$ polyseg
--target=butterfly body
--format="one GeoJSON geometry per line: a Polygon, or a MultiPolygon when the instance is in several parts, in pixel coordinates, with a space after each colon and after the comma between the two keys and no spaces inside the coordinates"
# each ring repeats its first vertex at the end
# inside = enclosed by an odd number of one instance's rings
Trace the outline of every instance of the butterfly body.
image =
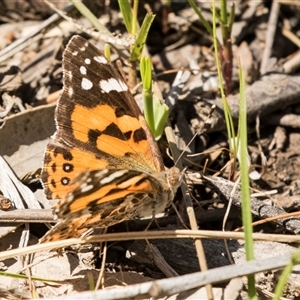
{"type": "Polygon", "coordinates": [[[56,214],[61,221],[42,239],[42,242],[80,236],[89,228],[110,226],[128,219],[137,217],[152,216],[164,210],[172,201],[180,180],[180,172],[175,168],[166,172],[156,143],[134,99],[127,86],[117,71],[105,58],[99,50],[80,36],[74,36],[67,46],[63,56],[64,82],[64,88],[58,102],[55,114],[57,130],[54,136],[54,142],[50,143],[47,147],[44,159],[44,165],[41,177],[47,198],[60,200],[56,208],[56,214]],[[168,180],[170,175],[176,181],[168,180]]]}

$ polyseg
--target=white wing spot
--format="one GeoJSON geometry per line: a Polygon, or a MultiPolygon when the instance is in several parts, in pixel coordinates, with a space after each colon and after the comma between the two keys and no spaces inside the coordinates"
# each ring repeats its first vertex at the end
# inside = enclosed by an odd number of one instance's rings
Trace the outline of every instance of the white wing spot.
{"type": "Polygon", "coordinates": [[[100,172],[95,173],[95,177],[97,178],[100,177],[104,177],[102,176],[108,173],[108,169],[104,169],[102,170],[98,171],[100,172]]]}
{"type": "Polygon", "coordinates": [[[106,64],[108,63],[107,59],[103,56],[95,56],[93,59],[97,62],[99,63],[106,64]]]}
{"type": "Polygon", "coordinates": [[[63,178],[61,182],[63,185],[68,185],[69,183],[69,179],[65,178],[63,178]]]}
{"type": "Polygon", "coordinates": [[[74,93],[74,91],[72,87],[69,87],[68,92],[69,97],[72,97],[74,93]]]}
{"type": "Polygon", "coordinates": [[[86,63],[84,64],[89,64],[87,65],[91,64],[91,60],[88,58],[86,58],[84,62],[86,63]]]}
{"type": "Polygon", "coordinates": [[[77,56],[78,55],[78,51],[73,51],[72,54],[73,56],[77,56]]]}
{"type": "Polygon", "coordinates": [[[120,92],[129,90],[128,89],[128,87],[123,80],[119,79],[118,80],[114,78],[111,78],[107,80],[102,80],[99,82],[100,88],[101,88],[103,92],[109,93],[111,91],[115,91],[120,92]]]}
{"type": "Polygon", "coordinates": [[[67,172],[71,170],[71,166],[68,164],[64,164],[63,169],[66,173],[67,172]]]}
{"type": "Polygon", "coordinates": [[[128,170],[120,170],[118,171],[114,171],[116,172],[112,173],[108,176],[104,178],[99,182],[102,184],[104,184],[112,182],[117,178],[123,176],[126,172],[127,174],[128,170]]]}
{"type": "Polygon", "coordinates": [[[82,193],[84,193],[90,191],[93,187],[93,185],[87,184],[85,183],[81,185],[80,188],[82,193]]]}
{"type": "Polygon", "coordinates": [[[80,68],[80,72],[82,75],[86,75],[87,74],[87,70],[86,67],[82,66],[80,68]]]}
{"type": "Polygon", "coordinates": [[[88,79],[87,78],[83,78],[81,83],[81,87],[85,90],[89,90],[93,87],[93,83],[88,79]]]}

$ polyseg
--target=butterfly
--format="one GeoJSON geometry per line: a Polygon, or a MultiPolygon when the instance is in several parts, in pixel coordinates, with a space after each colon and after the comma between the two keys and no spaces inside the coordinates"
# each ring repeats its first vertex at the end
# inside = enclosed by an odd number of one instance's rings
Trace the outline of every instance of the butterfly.
{"type": "Polygon", "coordinates": [[[181,179],[181,172],[175,167],[166,171],[156,142],[148,127],[144,118],[132,94],[120,74],[96,47],[80,36],[73,36],[69,42],[63,54],[63,90],[59,98],[55,112],[56,130],[52,141],[48,144],[45,153],[41,178],[47,199],[60,199],[54,211],[60,221],[42,238],[41,242],[53,241],[73,237],[79,237],[92,228],[101,227],[107,227],[126,220],[140,217],[153,216],[162,211],[171,204],[181,179]]]}

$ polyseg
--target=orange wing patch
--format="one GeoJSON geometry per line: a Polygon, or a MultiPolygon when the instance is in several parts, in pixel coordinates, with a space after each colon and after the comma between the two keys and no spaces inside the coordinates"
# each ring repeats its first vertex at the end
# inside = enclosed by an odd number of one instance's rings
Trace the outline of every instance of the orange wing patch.
{"type": "Polygon", "coordinates": [[[117,110],[109,105],[98,105],[95,107],[91,108],[78,105],[71,114],[72,125],[74,138],[78,141],[84,143],[92,143],[96,146],[95,151],[100,151],[115,157],[122,157],[127,153],[136,153],[137,146],[140,153],[144,153],[146,154],[150,152],[149,144],[145,132],[141,127],[139,120],[135,117],[124,114],[120,116],[117,116],[117,110]]]}
{"type": "MultiPolygon", "coordinates": [[[[116,201],[120,199],[124,199],[129,196],[136,193],[140,192],[145,193],[154,193],[153,187],[147,175],[142,173],[134,172],[134,176],[123,179],[129,172],[132,175],[132,171],[130,172],[123,170],[117,170],[110,174],[109,170],[105,170],[101,171],[98,171],[99,177],[95,176],[95,182],[97,182],[96,186],[89,185],[88,181],[81,190],[76,201],[71,202],[68,209],[73,212],[77,212],[86,209],[86,203],[90,203],[94,208],[107,202],[112,202],[116,201]],[[122,176],[123,181],[119,181],[118,178],[122,176]],[[107,173],[105,177],[105,172],[107,173]],[[97,186],[97,189],[94,187],[97,186]]],[[[82,181],[87,180],[82,178],[82,174],[80,177],[75,180],[82,181]]],[[[93,173],[98,174],[94,170],[93,173]]]]}
{"type": "Polygon", "coordinates": [[[69,192],[73,190],[78,185],[71,184],[77,176],[83,172],[94,169],[102,169],[107,167],[108,161],[103,158],[101,159],[97,158],[92,154],[81,150],[77,148],[68,149],[64,147],[54,144],[49,144],[47,147],[44,159],[44,165],[41,177],[44,187],[46,195],[48,199],[62,199],[69,192]]]}

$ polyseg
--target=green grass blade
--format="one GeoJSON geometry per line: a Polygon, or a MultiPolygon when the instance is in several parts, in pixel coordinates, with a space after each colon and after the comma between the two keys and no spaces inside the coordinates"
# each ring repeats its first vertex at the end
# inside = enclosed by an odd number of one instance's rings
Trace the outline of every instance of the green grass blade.
{"type": "Polygon", "coordinates": [[[104,33],[111,35],[110,31],[104,26],[103,26],[90,10],[80,1],[72,0],[71,1],[73,4],[82,15],[86,17],[99,32],[104,33]]]}
{"type": "Polygon", "coordinates": [[[226,25],[227,23],[227,1],[225,0],[221,0],[220,3],[221,4],[220,11],[220,20],[222,25],[226,25]]]}
{"type": "Polygon", "coordinates": [[[280,300],[281,298],[281,296],[288,281],[288,279],[292,272],[295,265],[299,264],[300,260],[300,249],[298,249],[297,252],[292,255],[292,257],[291,261],[284,269],[278,281],[277,285],[275,289],[275,295],[273,298],[273,300],[280,300]]]}
{"type": "Polygon", "coordinates": [[[159,139],[163,133],[164,130],[168,120],[169,113],[169,109],[167,105],[163,103],[160,102],[154,94],[153,99],[153,103],[154,123],[155,128],[154,133],[154,137],[157,139],[159,139]]]}
{"type": "Polygon", "coordinates": [[[127,30],[128,33],[132,34],[132,29],[133,17],[131,8],[130,4],[128,0],[118,0],[118,3],[124,20],[125,26],[127,30]]]}
{"type": "Polygon", "coordinates": [[[111,49],[109,44],[105,44],[104,46],[104,50],[103,52],[106,59],[110,62],[111,62],[111,53],[110,49],[111,49]]]}
{"type": "Polygon", "coordinates": [[[188,0],[188,2],[198,16],[203,25],[211,36],[213,36],[213,33],[211,25],[206,21],[198,7],[194,1],[195,0],[188,0]]]}
{"type": "Polygon", "coordinates": [[[149,57],[142,56],[140,64],[141,75],[143,86],[143,90],[144,112],[145,118],[150,129],[155,138],[157,139],[161,136],[166,124],[168,117],[168,107],[164,104],[160,103],[160,101],[153,95],[152,88],[152,66],[151,61],[149,57]]]}
{"type": "Polygon", "coordinates": [[[228,28],[229,26],[229,31],[232,32],[232,28],[235,18],[235,7],[234,2],[231,7],[231,9],[229,19],[228,28]]]}
{"type": "MultiPolygon", "coordinates": [[[[29,279],[28,276],[21,274],[10,273],[8,272],[0,271],[0,276],[4,276],[13,278],[27,280],[29,279]]],[[[62,282],[61,280],[47,279],[36,277],[31,277],[31,280],[46,282],[53,283],[61,284],[62,282]]]]}
{"type": "Polygon", "coordinates": [[[153,105],[152,82],[152,66],[151,61],[149,57],[144,57],[144,55],[141,59],[140,64],[140,69],[143,86],[143,93],[144,111],[144,115],[150,129],[153,134],[154,134],[155,128],[154,122],[153,105]]]}
{"type": "Polygon", "coordinates": [[[235,157],[238,149],[237,142],[235,138],[236,134],[235,133],[234,124],[232,118],[231,112],[226,98],[225,93],[223,82],[224,82],[221,67],[219,56],[219,43],[217,39],[216,28],[216,22],[217,18],[216,15],[215,2],[213,2],[213,7],[212,11],[213,15],[213,27],[212,31],[214,44],[215,53],[215,57],[217,68],[218,78],[220,91],[223,107],[226,126],[229,144],[231,154],[235,157]]]}
{"type": "Polygon", "coordinates": [[[147,13],[142,24],[142,25],[132,49],[130,57],[130,61],[133,62],[134,62],[140,59],[143,48],[144,45],[148,36],[149,30],[152,24],[155,17],[156,16],[152,13],[147,13]]]}
{"type": "MultiPolygon", "coordinates": [[[[244,75],[241,64],[239,62],[239,72],[240,94],[239,126],[240,138],[240,148],[241,182],[242,190],[241,188],[242,198],[242,217],[244,229],[246,258],[248,262],[249,261],[254,259],[254,253],[252,220],[251,203],[250,191],[249,174],[249,164],[247,146],[248,148],[247,121],[247,109],[245,87],[245,80],[244,75]]],[[[248,293],[249,299],[257,299],[255,285],[255,281],[254,274],[248,276],[248,293]]]]}
{"type": "Polygon", "coordinates": [[[137,31],[137,27],[138,21],[137,17],[138,15],[138,5],[139,1],[138,0],[134,0],[133,8],[133,12],[132,14],[133,18],[131,26],[131,34],[135,35],[137,31]]]}

